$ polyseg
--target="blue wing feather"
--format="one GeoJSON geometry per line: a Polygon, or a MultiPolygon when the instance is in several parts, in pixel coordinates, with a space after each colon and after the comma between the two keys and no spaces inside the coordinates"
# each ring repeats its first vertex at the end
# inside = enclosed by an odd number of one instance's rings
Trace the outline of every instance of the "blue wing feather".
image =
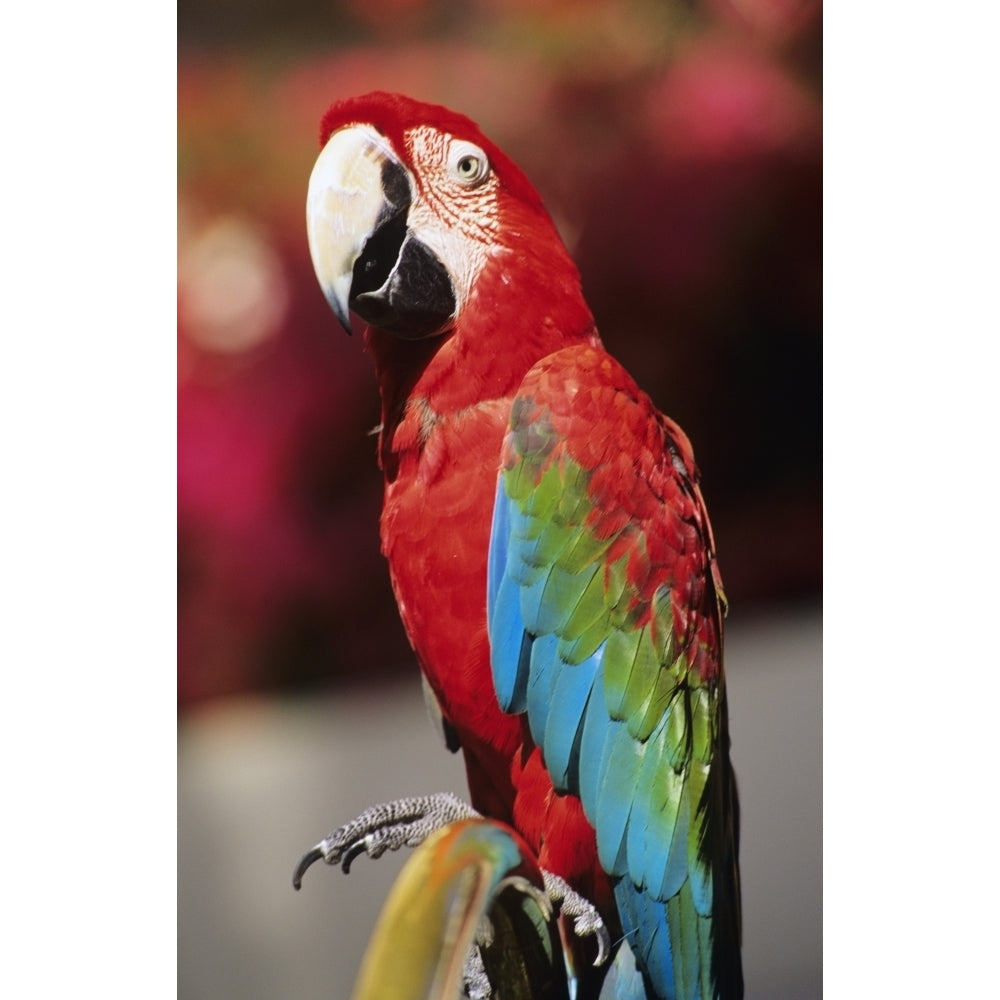
{"type": "MultiPolygon", "coordinates": [[[[524,405],[515,404],[496,496],[489,551],[488,615],[494,683],[505,711],[526,713],[529,730],[557,791],[577,795],[595,831],[600,864],[612,878],[622,924],[652,996],[673,1000],[726,1000],[743,996],[738,950],[739,891],[733,834],[727,810],[735,807],[724,718],[717,729],[716,688],[701,687],[704,674],[693,673],[695,654],[717,656],[721,625],[710,536],[693,473],[665,432],[656,476],[674,477],[671,496],[684,494],[695,508],[671,507],[659,492],[660,515],[624,494],[595,518],[588,470],[574,460],[557,434],[536,386],[524,405]],[[733,797],[716,818],[716,842],[708,843],[709,774],[733,797]],[[685,558],[683,582],[702,574],[691,588],[703,603],[677,608],[673,559],[685,558]],[[714,862],[722,858],[721,910],[714,862]],[[695,639],[695,620],[716,623],[695,639]],[[654,557],[660,576],[648,575],[654,557]]],[[[625,437],[615,446],[649,456],[649,441],[625,437]]],[[[630,390],[616,397],[615,407],[639,405],[630,390]]],[[[639,461],[622,467],[623,483],[640,474],[639,461]]]]}
{"type": "Polygon", "coordinates": [[[607,711],[603,703],[603,692],[598,689],[585,707],[585,714],[578,756],[578,792],[586,815],[591,818],[597,814],[598,791],[600,787],[600,773],[605,743],[612,735],[608,725],[607,711]]]}
{"type": "Polygon", "coordinates": [[[522,712],[526,710],[526,697],[530,665],[526,647],[526,630],[520,610],[520,586],[508,575],[507,542],[510,531],[510,512],[512,504],[506,495],[500,481],[497,491],[488,557],[488,595],[487,614],[494,685],[500,707],[507,712],[522,712]]]}
{"type": "Polygon", "coordinates": [[[494,503],[487,563],[487,605],[488,619],[492,619],[499,606],[499,591],[506,572],[508,543],[511,535],[510,512],[512,503],[508,497],[504,488],[502,476],[498,476],[497,486],[494,503]]]}
{"type": "Polygon", "coordinates": [[[634,800],[634,794],[641,762],[635,751],[635,742],[624,723],[609,721],[608,736],[601,765],[597,806],[594,822],[597,834],[598,851],[602,866],[610,875],[624,875],[628,870],[626,832],[634,800]]]}
{"type": "Polygon", "coordinates": [[[577,762],[587,708],[601,666],[602,648],[580,663],[573,666],[562,661],[551,695],[542,746],[546,767],[557,789],[564,792],[578,783],[577,762]]]}
{"type": "Polygon", "coordinates": [[[530,660],[530,677],[527,694],[527,711],[530,730],[535,744],[541,746],[543,741],[549,712],[552,705],[552,692],[560,666],[558,655],[558,640],[554,635],[548,634],[533,639],[530,660]]]}
{"type": "Polygon", "coordinates": [[[506,576],[499,589],[495,611],[489,626],[494,684],[500,707],[507,712],[519,713],[526,710],[526,694],[528,686],[530,661],[530,645],[520,612],[520,603],[517,596],[517,585],[506,576]]]}

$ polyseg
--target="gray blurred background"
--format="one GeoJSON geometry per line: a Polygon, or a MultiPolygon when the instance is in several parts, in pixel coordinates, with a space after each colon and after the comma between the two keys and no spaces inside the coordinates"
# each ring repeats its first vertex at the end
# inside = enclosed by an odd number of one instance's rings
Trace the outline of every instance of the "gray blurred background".
{"type": "MultiPolygon", "coordinates": [[[[404,855],[387,855],[375,862],[361,857],[346,878],[336,868],[313,866],[297,894],[290,883],[297,858],[328,832],[370,805],[408,794],[450,790],[464,795],[464,773],[459,759],[443,749],[427,717],[415,668],[407,677],[341,695],[250,697],[228,700],[186,716],[179,733],[178,993],[182,1000],[274,1000],[325,1000],[349,996],[367,939],[404,855]]],[[[818,612],[733,621],[726,638],[732,738],[743,811],[742,862],[747,1000],[808,1000],[822,996],[822,759],[821,627],[818,612]]]]}

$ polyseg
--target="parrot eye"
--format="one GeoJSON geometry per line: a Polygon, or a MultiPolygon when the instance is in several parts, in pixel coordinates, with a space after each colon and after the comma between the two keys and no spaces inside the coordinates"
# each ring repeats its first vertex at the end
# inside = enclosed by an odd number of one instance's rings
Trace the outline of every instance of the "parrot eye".
{"type": "Polygon", "coordinates": [[[490,173],[490,165],[485,153],[478,147],[471,143],[462,141],[455,141],[452,145],[449,156],[449,171],[453,178],[465,187],[474,187],[483,182],[490,173]]]}

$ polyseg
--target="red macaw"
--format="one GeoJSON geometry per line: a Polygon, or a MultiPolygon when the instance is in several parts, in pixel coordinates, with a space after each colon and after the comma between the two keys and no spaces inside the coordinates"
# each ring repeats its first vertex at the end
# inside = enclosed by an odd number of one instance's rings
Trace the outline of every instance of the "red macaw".
{"type": "MultiPolygon", "coordinates": [[[[341,323],[350,331],[349,310],[365,320],[383,403],[378,453],[386,484],[380,534],[402,620],[453,747],[462,748],[474,810],[510,824],[533,850],[552,894],[582,933],[629,943],[648,997],[728,1000],[742,996],[737,796],[730,761],[722,646],[723,592],[691,447],[681,428],[662,414],[604,348],[582,293],[579,274],[538,195],[519,168],[465,116],[401,96],[375,93],[334,103],[321,122],[321,152],[309,184],[307,218],[310,249],[321,286],[341,323]]],[[[469,812],[447,796],[379,806],[325,840],[304,860],[343,861],[418,841],[431,830],[469,812]]],[[[600,983],[580,979],[581,996],[600,983]]]]}

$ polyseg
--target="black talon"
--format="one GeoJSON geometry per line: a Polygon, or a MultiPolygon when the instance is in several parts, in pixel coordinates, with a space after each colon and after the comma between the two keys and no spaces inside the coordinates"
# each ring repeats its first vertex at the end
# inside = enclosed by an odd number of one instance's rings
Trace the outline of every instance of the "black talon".
{"type": "Polygon", "coordinates": [[[317,846],[302,856],[295,870],[293,877],[293,885],[296,890],[301,889],[302,878],[309,867],[315,862],[323,859],[324,855],[321,849],[317,846]]]}
{"type": "Polygon", "coordinates": [[[341,867],[344,874],[349,874],[351,865],[354,859],[367,850],[363,839],[351,845],[345,852],[341,863],[341,867]]]}

